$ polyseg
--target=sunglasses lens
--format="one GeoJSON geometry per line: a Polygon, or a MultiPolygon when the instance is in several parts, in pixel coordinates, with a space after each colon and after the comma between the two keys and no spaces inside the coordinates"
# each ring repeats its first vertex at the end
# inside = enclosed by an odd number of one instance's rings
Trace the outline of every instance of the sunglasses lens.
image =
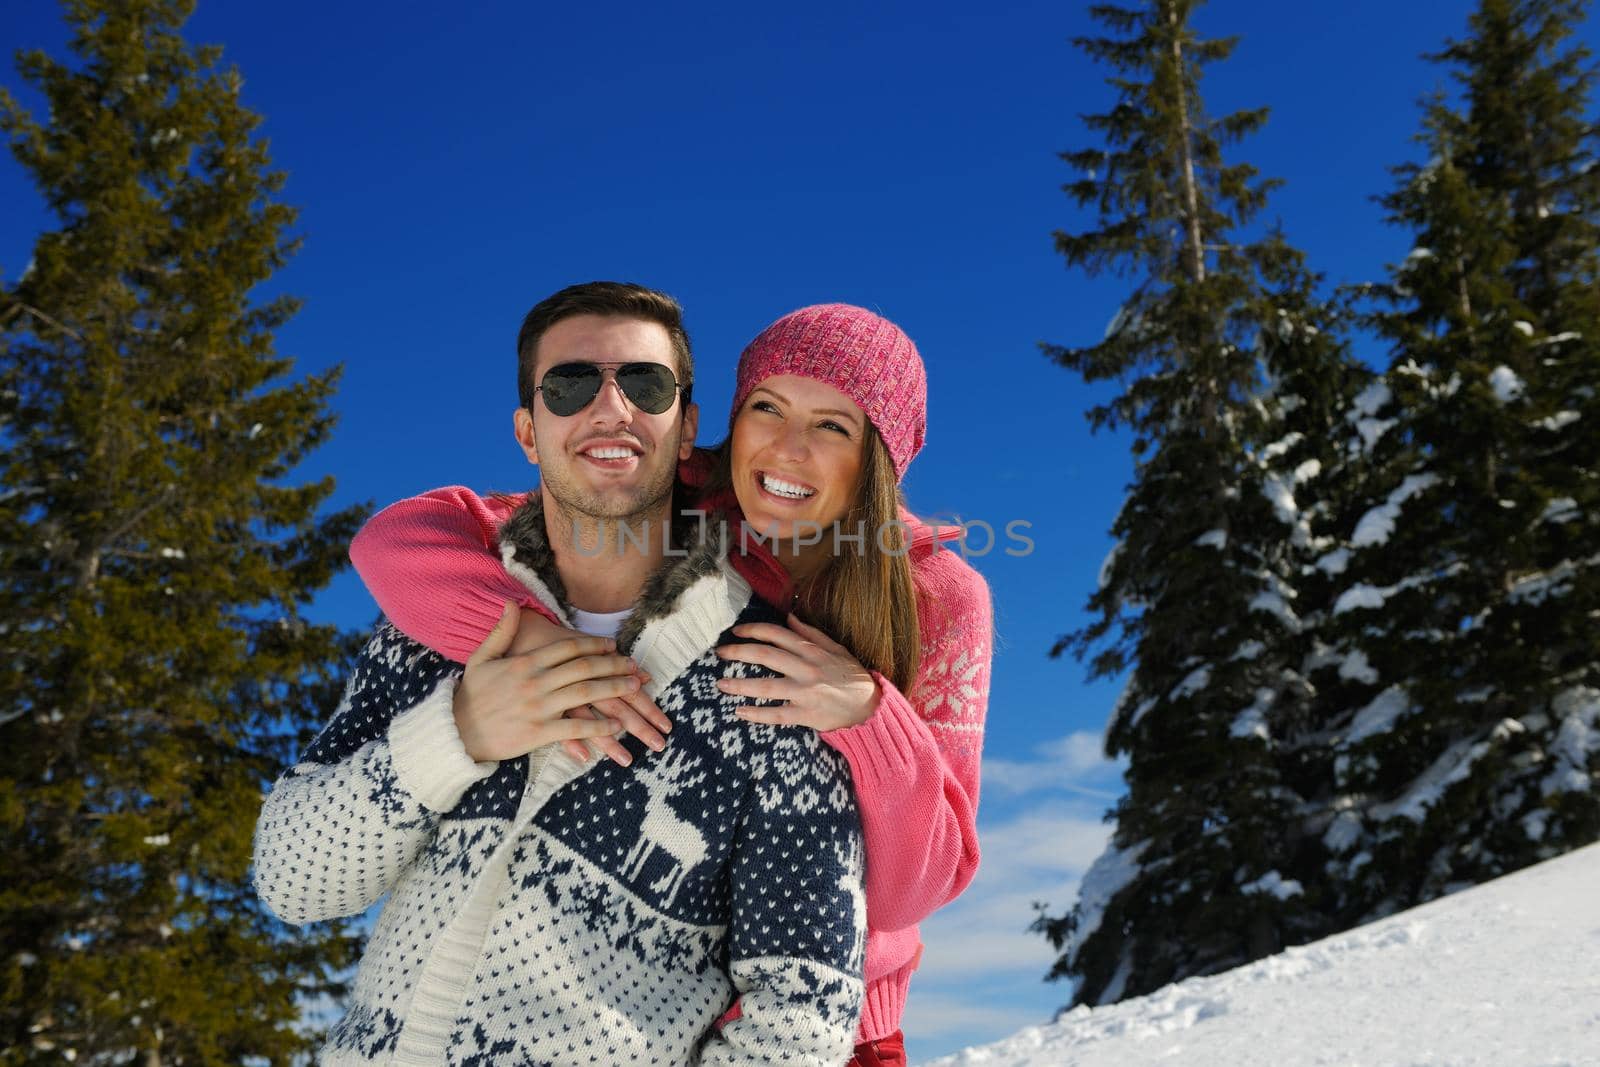
{"type": "MultiPolygon", "coordinates": [[[[586,363],[566,363],[550,368],[539,384],[546,408],[557,416],[571,416],[581,411],[591,403],[599,392],[604,376],[600,366],[586,363]]],[[[664,365],[651,363],[632,363],[618,368],[616,374],[617,384],[630,402],[644,412],[660,415],[671,407],[676,394],[676,381],[670,369],[664,365]]]]}
{"type": "Polygon", "coordinates": [[[617,383],[630,401],[643,411],[652,414],[664,413],[672,404],[676,393],[676,381],[670,369],[663,365],[651,363],[627,364],[617,370],[617,383]]]}
{"type": "Polygon", "coordinates": [[[572,363],[553,366],[544,376],[540,383],[540,390],[547,408],[552,414],[565,417],[575,414],[587,406],[597,394],[603,378],[600,368],[591,364],[572,363]]]}

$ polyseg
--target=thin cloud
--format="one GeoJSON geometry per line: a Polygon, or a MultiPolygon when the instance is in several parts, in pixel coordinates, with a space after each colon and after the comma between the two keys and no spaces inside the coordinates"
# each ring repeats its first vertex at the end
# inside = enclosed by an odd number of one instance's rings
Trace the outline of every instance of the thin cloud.
{"type": "Polygon", "coordinates": [[[1041,903],[1052,916],[1064,913],[1075,903],[1083,874],[1105,849],[1112,829],[1103,816],[1120,792],[1122,763],[1103,758],[1099,733],[1081,731],[1038,744],[1029,760],[985,760],[980,832],[982,863],[968,891],[922,924],[923,955],[907,1005],[906,1032],[915,1037],[918,1057],[997,1038],[1051,1018],[1070,994],[1065,986],[1043,981],[1057,954],[1045,937],[1029,929],[1041,903]]]}
{"type": "Polygon", "coordinates": [[[903,1029],[919,1038],[935,1038],[951,1034],[974,1032],[1008,1034],[1042,1021],[1037,1013],[1004,1002],[988,1003],[975,1001],[972,995],[952,995],[932,993],[922,996],[913,995],[907,1006],[903,1029]]]}
{"type": "Polygon", "coordinates": [[[1038,979],[1055,956],[1045,938],[1027,929],[1034,916],[1034,902],[1042,902],[1054,913],[1065,909],[1076,899],[1077,887],[1083,873],[1104,848],[1111,829],[1101,821],[1099,810],[1033,811],[979,832],[984,857],[976,877],[963,896],[933,916],[921,927],[925,950],[917,981],[934,986],[945,980],[960,984],[976,974],[1025,974],[1038,979]]]}
{"type": "Polygon", "coordinates": [[[1038,758],[1025,760],[991,758],[983,761],[983,791],[1009,797],[1042,792],[1068,793],[1109,802],[1120,796],[1122,761],[1109,760],[1104,756],[1102,735],[1095,731],[1078,731],[1037,745],[1032,749],[1038,758]]]}

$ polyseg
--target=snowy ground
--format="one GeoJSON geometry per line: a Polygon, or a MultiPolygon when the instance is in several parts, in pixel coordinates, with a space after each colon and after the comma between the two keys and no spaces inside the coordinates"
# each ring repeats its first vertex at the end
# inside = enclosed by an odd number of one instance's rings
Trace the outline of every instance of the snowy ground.
{"type": "Polygon", "coordinates": [[[1138,999],[1095,1010],[1079,1008],[1050,1025],[1028,1028],[1005,1040],[925,1063],[922,1067],[1139,1067],[1145,1065],[1196,1067],[1446,1067],[1600,1067],[1600,844],[1355,930],[1264,959],[1227,973],[1179,983],[1138,999]]]}

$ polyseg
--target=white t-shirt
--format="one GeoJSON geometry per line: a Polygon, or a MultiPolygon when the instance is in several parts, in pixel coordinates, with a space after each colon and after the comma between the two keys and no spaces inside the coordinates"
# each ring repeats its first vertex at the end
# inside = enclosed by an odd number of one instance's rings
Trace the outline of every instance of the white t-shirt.
{"type": "Polygon", "coordinates": [[[602,613],[593,613],[574,608],[573,613],[573,620],[575,628],[588,635],[615,638],[623,621],[632,612],[631,608],[616,612],[602,613]]]}

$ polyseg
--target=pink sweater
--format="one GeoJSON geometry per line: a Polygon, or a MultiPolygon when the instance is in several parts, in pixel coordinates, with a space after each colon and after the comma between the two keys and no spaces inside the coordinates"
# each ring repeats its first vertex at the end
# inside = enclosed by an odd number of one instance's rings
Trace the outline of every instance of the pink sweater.
{"type": "MultiPolygon", "coordinates": [[[[966,889],[980,861],[975,819],[992,652],[992,615],[988,587],[956,551],[939,547],[940,533],[912,519],[914,535],[910,558],[917,587],[922,651],[914,705],[880,674],[882,697],[874,716],[858,726],[823,733],[823,739],[848,759],[856,787],[867,851],[866,995],[859,1037],[862,1042],[880,1039],[900,1029],[911,976],[922,953],[917,924],[966,889]]],[[[498,528],[522,499],[485,499],[465,488],[448,486],[389,506],[370,519],[351,544],[351,560],[388,618],[404,633],[462,663],[497,623],[506,599],[548,615],[522,584],[505,573],[498,560],[498,528]]],[[[781,570],[770,557],[734,559],[759,594],[776,601],[781,570]]]]}

